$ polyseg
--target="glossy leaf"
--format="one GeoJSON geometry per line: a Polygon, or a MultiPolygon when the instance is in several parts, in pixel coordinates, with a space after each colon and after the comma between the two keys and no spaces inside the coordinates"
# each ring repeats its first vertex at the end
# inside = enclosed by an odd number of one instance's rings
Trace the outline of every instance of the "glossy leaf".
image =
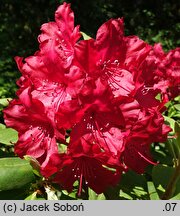
{"type": "Polygon", "coordinates": [[[13,143],[16,143],[18,139],[18,135],[17,131],[11,128],[7,128],[3,129],[0,129],[0,143],[2,144],[9,145],[13,145],[13,143]]]}
{"type": "Polygon", "coordinates": [[[27,194],[26,194],[29,189],[29,187],[22,187],[22,188],[10,190],[6,190],[0,191],[0,200],[22,200],[26,198],[27,194]]]}
{"type": "MultiPolygon", "coordinates": [[[[147,187],[146,180],[144,176],[136,173],[132,171],[128,171],[127,173],[123,175],[120,181],[120,186],[122,191],[127,194],[134,199],[148,199],[147,187]],[[127,183],[128,181],[128,185],[127,183]]],[[[120,195],[121,197],[121,192],[120,195]]]]}
{"type": "MultiPolygon", "coordinates": [[[[163,191],[165,191],[170,180],[171,180],[173,173],[174,175],[175,169],[174,167],[170,167],[161,165],[157,165],[156,167],[155,165],[152,171],[152,176],[154,184],[160,197],[163,195],[163,191]],[[161,190],[159,189],[162,188],[161,190]]],[[[175,188],[173,196],[175,196],[179,193],[180,189],[180,177],[175,186],[175,188]]]]}
{"type": "Polygon", "coordinates": [[[15,158],[1,158],[0,161],[0,174],[1,172],[0,179],[0,191],[7,190],[17,189],[22,187],[29,183],[33,182],[35,179],[32,168],[27,161],[23,160],[19,158],[13,157],[15,158]]]}
{"type": "Polygon", "coordinates": [[[29,162],[33,169],[34,174],[40,177],[42,177],[40,173],[40,165],[38,161],[33,157],[29,155],[25,155],[24,158],[25,160],[29,162]]]}

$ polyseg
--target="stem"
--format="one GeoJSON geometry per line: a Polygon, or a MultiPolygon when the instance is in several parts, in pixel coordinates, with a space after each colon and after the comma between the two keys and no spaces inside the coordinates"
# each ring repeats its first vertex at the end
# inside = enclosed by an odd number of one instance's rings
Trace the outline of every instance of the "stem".
{"type": "Polygon", "coordinates": [[[171,198],[174,192],[176,184],[180,176],[180,160],[179,163],[176,168],[174,173],[168,185],[167,184],[167,188],[161,199],[163,200],[167,200],[171,198]]]}

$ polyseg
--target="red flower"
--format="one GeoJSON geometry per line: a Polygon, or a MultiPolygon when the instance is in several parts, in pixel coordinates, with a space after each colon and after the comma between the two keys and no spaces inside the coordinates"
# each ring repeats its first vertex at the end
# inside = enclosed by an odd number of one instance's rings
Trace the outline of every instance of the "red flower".
{"type": "Polygon", "coordinates": [[[79,182],[78,196],[88,186],[98,193],[104,192],[109,186],[117,184],[123,170],[131,169],[142,174],[148,164],[154,164],[150,151],[151,142],[165,142],[170,128],[164,124],[164,120],[160,112],[168,100],[178,95],[180,82],[179,73],[179,48],[172,50],[166,54],[158,44],[152,47],[136,36],[124,36],[123,19],[112,19],[102,25],[97,32],[96,39],[78,41],[80,37],[79,26],[74,27],[74,15],[68,3],[64,3],[57,10],[55,14],[55,22],[50,22],[42,25],[40,34],[38,38],[40,43],[40,50],[33,55],[24,59],[20,57],[15,58],[22,75],[18,82],[19,88],[17,92],[18,99],[11,101],[8,108],[4,110],[5,121],[8,126],[17,130],[19,135],[18,141],[15,145],[15,152],[21,157],[28,155],[37,159],[41,166],[41,172],[44,177],[48,178],[70,192],[75,181],[79,182]],[[62,146],[56,142],[67,144],[67,151],[62,153],[58,148],[62,146]],[[67,136],[71,139],[69,144],[65,141],[67,136]],[[157,94],[161,95],[161,101],[156,99],[157,94]]]}
{"type": "Polygon", "coordinates": [[[78,140],[82,137],[91,135],[92,139],[92,142],[97,144],[104,150],[115,154],[119,151],[121,151],[121,142],[119,137],[121,137],[121,133],[120,129],[124,128],[124,118],[121,111],[118,106],[120,104],[113,103],[113,99],[111,93],[109,89],[103,90],[98,88],[102,85],[97,85],[97,88],[94,89],[92,96],[82,96],[78,99],[82,101],[79,104],[78,100],[71,101],[67,103],[62,104],[59,109],[57,115],[57,125],[63,128],[69,129],[68,127],[72,129],[70,136],[72,141],[73,142],[78,140]]]}
{"type": "Polygon", "coordinates": [[[179,95],[180,89],[180,48],[176,48],[176,49],[169,51],[166,56],[164,60],[165,67],[164,69],[166,73],[166,79],[167,79],[169,83],[167,90],[167,92],[169,99],[170,100],[179,95]]]}
{"type": "Polygon", "coordinates": [[[68,149],[68,155],[56,155],[52,155],[47,166],[42,169],[43,174],[48,177],[50,173],[47,170],[56,172],[56,174],[52,181],[58,184],[69,192],[73,191],[73,184],[77,179],[79,183],[78,196],[80,196],[83,189],[88,186],[94,190],[98,194],[103,192],[110,186],[116,185],[119,181],[121,172],[122,172],[122,168],[117,170],[116,171],[116,167],[114,170],[109,170],[103,166],[107,166],[108,155],[104,154],[97,145],[92,145],[81,138],[75,143],[71,143],[68,149]]]}
{"type": "Polygon", "coordinates": [[[78,26],[74,28],[74,14],[71,10],[70,8],[70,4],[64,3],[62,4],[64,5],[59,6],[55,13],[55,22],[50,22],[42,25],[41,29],[42,33],[40,34],[38,38],[40,43],[40,48],[42,55],[43,61],[46,66],[51,73],[52,74],[56,71],[58,70],[56,69],[66,68],[70,66],[74,56],[74,46],[77,41],[80,37],[81,35],[79,31],[79,27],[78,26]]]}
{"type": "Polygon", "coordinates": [[[98,194],[99,194],[105,191],[109,186],[113,186],[117,184],[120,178],[119,174],[116,173],[111,171],[104,167],[103,166],[103,165],[99,160],[92,157],[88,157],[86,153],[86,156],[82,156],[74,157],[72,159],[72,163],[64,168],[62,171],[58,172],[53,182],[60,184],[60,186],[67,190],[68,192],[72,192],[74,182],[78,179],[79,183],[78,196],[80,196],[82,192],[82,190],[85,185],[91,188],[98,194]]]}
{"type": "Polygon", "coordinates": [[[31,98],[27,92],[24,98],[22,93],[19,100],[15,100],[11,101],[9,107],[4,110],[4,116],[6,125],[13,128],[17,130],[19,135],[19,139],[15,145],[15,153],[20,157],[24,157],[22,156],[29,155],[35,157],[38,161],[42,163],[53,153],[58,151],[56,142],[56,138],[63,142],[64,136],[61,132],[56,130],[54,127],[53,119],[49,118],[43,104],[39,101],[31,98]],[[22,103],[21,99],[25,99],[22,101],[25,103],[22,103]]]}
{"type": "Polygon", "coordinates": [[[164,97],[168,96],[170,100],[179,94],[180,82],[180,50],[179,48],[170,51],[166,54],[162,49],[161,45],[156,43],[147,57],[142,65],[142,81],[144,85],[143,89],[142,90],[142,94],[146,96],[149,94],[153,95],[151,94],[157,95],[157,93],[161,93],[164,97]]]}
{"type": "Polygon", "coordinates": [[[129,129],[129,134],[124,139],[124,144],[125,148],[124,151],[121,156],[121,161],[123,161],[126,165],[126,166],[135,171],[138,173],[144,173],[145,169],[149,163],[154,165],[157,164],[152,161],[152,157],[150,151],[150,147],[151,143],[156,142],[164,142],[167,138],[167,134],[171,131],[171,127],[164,125],[164,120],[160,113],[155,110],[147,110],[139,113],[139,116],[136,122],[132,125],[131,129],[129,129]]]}
{"type": "Polygon", "coordinates": [[[132,95],[135,88],[138,69],[147,55],[151,47],[147,44],[135,36],[131,37],[125,37],[123,30],[123,19],[116,19],[114,20],[110,20],[104,24],[100,27],[97,33],[96,40],[92,39],[84,41],[80,41],[75,48],[75,61],[77,65],[80,65],[81,69],[87,74],[86,78],[96,79],[100,78],[104,85],[110,87],[114,96],[115,97],[132,95]]]}
{"type": "MultiPolygon", "coordinates": [[[[32,94],[33,98],[40,100],[47,107],[54,108],[55,113],[56,112],[60,104],[67,100],[69,100],[77,94],[79,89],[82,84],[82,74],[77,66],[72,66],[71,64],[74,58],[74,47],[76,43],[80,36],[79,27],[74,27],[74,15],[70,8],[70,4],[65,3],[56,10],[55,16],[55,22],[45,23],[41,28],[42,33],[39,36],[40,47],[40,51],[36,52],[33,56],[27,57],[23,62],[23,58],[19,57],[15,58],[19,69],[22,74],[21,82],[27,76],[30,80],[31,84],[33,85],[33,89],[32,94]]],[[[22,82],[21,85],[22,88],[22,82]]]]}

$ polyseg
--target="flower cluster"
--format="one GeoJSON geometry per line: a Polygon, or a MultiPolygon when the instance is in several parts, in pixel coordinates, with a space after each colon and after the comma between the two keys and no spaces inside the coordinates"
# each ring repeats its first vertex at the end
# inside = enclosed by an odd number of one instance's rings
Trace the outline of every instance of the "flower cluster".
{"type": "Polygon", "coordinates": [[[122,173],[130,169],[138,173],[143,173],[148,164],[155,164],[150,153],[150,145],[154,142],[164,142],[170,129],[164,122],[162,114],[166,102],[178,95],[180,79],[179,67],[180,63],[180,49],[178,48],[165,53],[159,43],[152,46],[135,36],[124,36],[123,19],[112,19],[106,22],[99,28],[95,39],[83,40],[78,26],[74,27],[74,16],[69,4],[65,3],[55,11],[55,21],[43,24],[41,28],[41,33],[38,38],[39,44],[39,50],[32,56],[26,58],[16,57],[15,59],[22,75],[18,82],[17,99],[12,100],[9,105],[4,111],[6,125],[17,130],[19,138],[15,146],[15,153],[22,158],[26,155],[30,155],[38,161],[41,167],[41,174],[70,192],[75,181],[79,182],[78,194],[80,195],[84,187],[90,187],[97,193],[103,193],[108,186],[112,186],[118,183],[122,173]]]}

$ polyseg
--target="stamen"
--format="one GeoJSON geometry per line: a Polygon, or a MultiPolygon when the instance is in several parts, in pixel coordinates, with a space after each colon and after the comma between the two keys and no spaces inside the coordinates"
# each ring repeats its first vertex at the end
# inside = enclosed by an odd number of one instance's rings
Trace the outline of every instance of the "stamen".
{"type": "Polygon", "coordinates": [[[81,174],[80,176],[79,183],[78,195],[80,198],[82,190],[82,189],[83,175],[81,174]]]}
{"type": "Polygon", "coordinates": [[[153,90],[153,87],[149,86],[145,86],[145,84],[143,88],[141,91],[143,95],[147,95],[150,90],[153,90]]]}
{"type": "Polygon", "coordinates": [[[128,89],[124,88],[121,83],[120,81],[123,76],[124,76],[123,72],[119,69],[119,62],[117,59],[112,62],[109,60],[106,62],[105,60],[104,63],[101,63],[99,60],[99,64],[101,68],[101,69],[104,73],[102,75],[102,79],[107,80],[108,82],[108,83],[114,92],[115,91],[121,89],[121,88],[125,90],[126,91],[128,91],[128,89]]]}
{"type": "Polygon", "coordinates": [[[158,164],[150,160],[143,155],[138,151],[136,151],[144,160],[153,165],[154,165],[158,164]]]}

